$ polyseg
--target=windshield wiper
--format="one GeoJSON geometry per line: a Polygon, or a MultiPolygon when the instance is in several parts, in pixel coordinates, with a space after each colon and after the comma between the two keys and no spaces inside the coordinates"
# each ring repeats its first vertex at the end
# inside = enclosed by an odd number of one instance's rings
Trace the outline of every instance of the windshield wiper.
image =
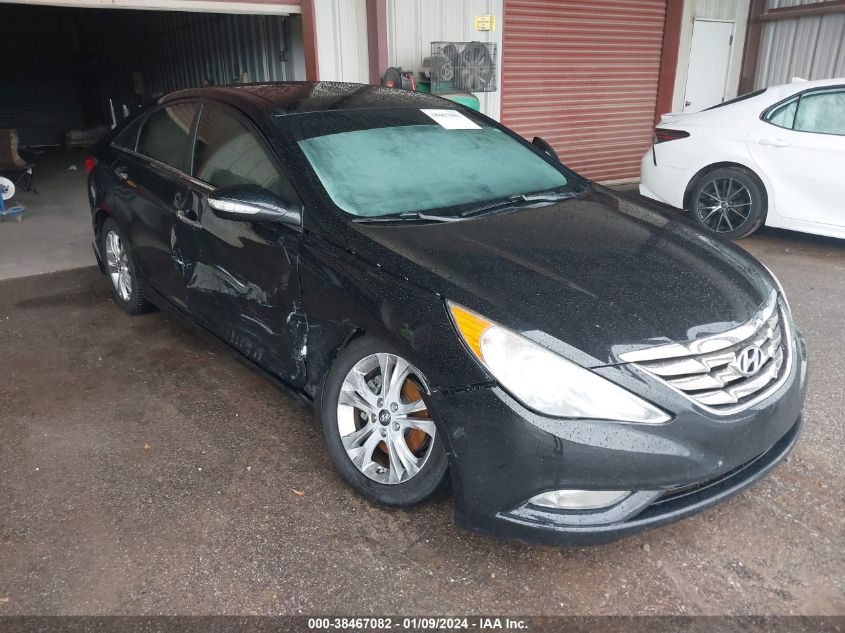
{"type": "Polygon", "coordinates": [[[470,209],[460,214],[460,217],[464,218],[481,214],[509,208],[525,203],[544,202],[553,202],[575,197],[577,194],[571,191],[563,192],[557,192],[551,190],[547,192],[539,192],[528,194],[518,194],[495,202],[470,209]]]}
{"type": "Polygon", "coordinates": [[[365,223],[388,222],[406,219],[442,222],[460,221],[462,217],[438,215],[431,215],[415,211],[407,211],[402,213],[385,216],[362,217],[356,218],[355,222],[365,223]]]}

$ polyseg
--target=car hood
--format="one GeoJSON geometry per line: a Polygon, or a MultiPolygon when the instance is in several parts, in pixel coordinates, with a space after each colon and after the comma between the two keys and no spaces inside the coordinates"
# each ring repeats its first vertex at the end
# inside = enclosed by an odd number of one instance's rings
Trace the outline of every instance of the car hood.
{"type": "Polygon", "coordinates": [[[348,247],[364,260],[479,313],[590,367],[618,363],[618,355],[629,350],[672,341],[687,341],[728,330],[751,319],[773,289],[768,276],[755,260],[737,247],[716,242],[671,213],[645,207],[600,187],[581,197],[457,222],[429,223],[349,223],[348,247]]]}

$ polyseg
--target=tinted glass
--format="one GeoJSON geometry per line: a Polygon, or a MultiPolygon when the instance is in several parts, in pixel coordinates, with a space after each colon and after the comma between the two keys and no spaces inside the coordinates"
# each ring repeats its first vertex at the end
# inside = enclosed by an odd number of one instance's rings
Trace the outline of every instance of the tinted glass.
{"type": "Polygon", "coordinates": [[[794,130],[839,135],[845,135],[845,90],[805,94],[800,101],[794,125],[794,130]]]}
{"type": "Polygon", "coordinates": [[[796,96],[796,98],[775,108],[766,116],[766,120],[771,123],[778,126],[791,129],[793,126],[798,101],[796,96]]]}
{"type": "Polygon", "coordinates": [[[287,182],[280,174],[267,149],[254,133],[232,115],[228,108],[214,104],[204,104],[198,126],[194,162],[194,173],[195,177],[218,188],[241,184],[254,184],[265,188],[286,200],[295,199],[287,182]]]}
{"type": "Polygon", "coordinates": [[[191,127],[197,107],[197,104],[180,104],[155,111],[148,116],[141,130],[137,151],[154,159],[178,169],[184,170],[189,152],[189,144],[191,127]]]}
{"type": "Polygon", "coordinates": [[[503,131],[468,113],[447,108],[434,110],[400,109],[368,110],[310,114],[290,118],[299,146],[334,203],[346,212],[358,216],[385,216],[403,212],[466,207],[519,194],[566,187],[571,184],[564,172],[503,131]]]}
{"type": "Polygon", "coordinates": [[[114,145],[135,151],[136,147],[138,133],[143,117],[133,122],[125,128],[117,135],[113,141],[114,145]]]}

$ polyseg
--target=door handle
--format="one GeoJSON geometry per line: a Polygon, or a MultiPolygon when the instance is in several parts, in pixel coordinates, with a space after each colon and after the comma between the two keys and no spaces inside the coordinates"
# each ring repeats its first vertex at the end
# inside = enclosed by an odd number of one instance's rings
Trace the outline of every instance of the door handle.
{"type": "Polygon", "coordinates": [[[791,144],[781,139],[768,139],[764,138],[759,140],[759,144],[764,146],[779,147],[789,147],[791,144]]]}
{"type": "Polygon", "coordinates": [[[127,169],[124,165],[119,165],[114,168],[114,172],[117,177],[125,182],[129,178],[127,169]]]}

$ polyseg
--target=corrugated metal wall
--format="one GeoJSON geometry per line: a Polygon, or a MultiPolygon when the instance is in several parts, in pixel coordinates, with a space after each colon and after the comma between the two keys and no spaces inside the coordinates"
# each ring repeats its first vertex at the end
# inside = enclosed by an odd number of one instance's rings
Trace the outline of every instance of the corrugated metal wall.
{"type": "Polygon", "coordinates": [[[245,82],[282,80],[292,77],[292,53],[286,50],[285,16],[240,15],[147,11],[96,11],[97,15],[85,21],[85,37],[96,42],[105,55],[98,63],[108,95],[120,104],[133,104],[133,96],[139,87],[133,82],[133,72],[140,72],[143,81],[141,101],[147,101],[157,96],[174,90],[211,84],[222,85],[245,82]],[[127,47],[126,42],[137,43],[127,47]]]}
{"type": "Polygon", "coordinates": [[[46,8],[11,5],[0,5],[0,45],[3,51],[0,55],[0,128],[18,129],[21,145],[35,144],[43,145],[59,143],[62,130],[81,127],[86,122],[80,97],[80,80],[73,72],[73,60],[79,56],[79,43],[76,37],[72,11],[62,11],[70,20],[44,20],[51,10],[46,8]],[[37,31],[24,27],[30,16],[40,19],[37,31]]]}
{"type": "Polygon", "coordinates": [[[666,0],[505,0],[502,93],[502,121],[527,138],[542,136],[553,145],[564,163],[594,180],[614,180],[638,177],[640,158],[650,144],[654,120],[666,5],[666,0]]]}
{"type": "Polygon", "coordinates": [[[315,0],[316,37],[318,50],[319,77],[321,80],[369,83],[369,69],[366,8],[366,0],[315,0]]]}
{"type": "MultiPolygon", "coordinates": [[[[795,76],[810,80],[845,77],[845,13],[810,16],[766,22],[763,29],[755,88],[760,88],[787,83],[795,76]]],[[[812,3],[819,0],[769,0],[768,9],[812,3]]]]}
{"type": "Polygon", "coordinates": [[[15,5],[0,7],[0,23],[3,29],[3,76],[0,80],[0,127],[18,128],[22,145],[57,144],[65,131],[109,121],[108,101],[111,97],[119,120],[124,103],[131,111],[166,92],[210,83],[227,84],[243,81],[270,81],[299,78],[295,75],[297,67],[302,73],[301,51],[292,51],[291,18],[279,15],[236,15],[212,13],[82,9],[15,5]]]}
{"type": "Polygon", "coordinates": [[[166,92],[186,86],[196,86],[209,81],[218,84],[226,84],[251,81],[280,81],[286,79],[286,70],[282,55],[285,48],[284,17],[278,16],[222,15],[172,13],[150,13],[146,26],[148,35],[145,43],[150,45],[146,61],[152,92],[166,92]]]}
{"type": "MultiPolygon", "coordinates": [[[[502,55],[502,0],[387,0],[388,26],[387,48],[389,65],[402,67],[407,70],[419,71],[424,57],[431,56],[431,41],[472,41],[493,42],[497,44],[499,61],[502,55]],[[475,31],[475,17],[481,15],[495,15],[496,27],[493,31],[475,31]]],[[[496,119],[500,118],[500,91],[477,94],[482,112],[496,119]]],[[[501,86],[501,61],[497,70],[499,75],[497,81],[501,86]]]]}

